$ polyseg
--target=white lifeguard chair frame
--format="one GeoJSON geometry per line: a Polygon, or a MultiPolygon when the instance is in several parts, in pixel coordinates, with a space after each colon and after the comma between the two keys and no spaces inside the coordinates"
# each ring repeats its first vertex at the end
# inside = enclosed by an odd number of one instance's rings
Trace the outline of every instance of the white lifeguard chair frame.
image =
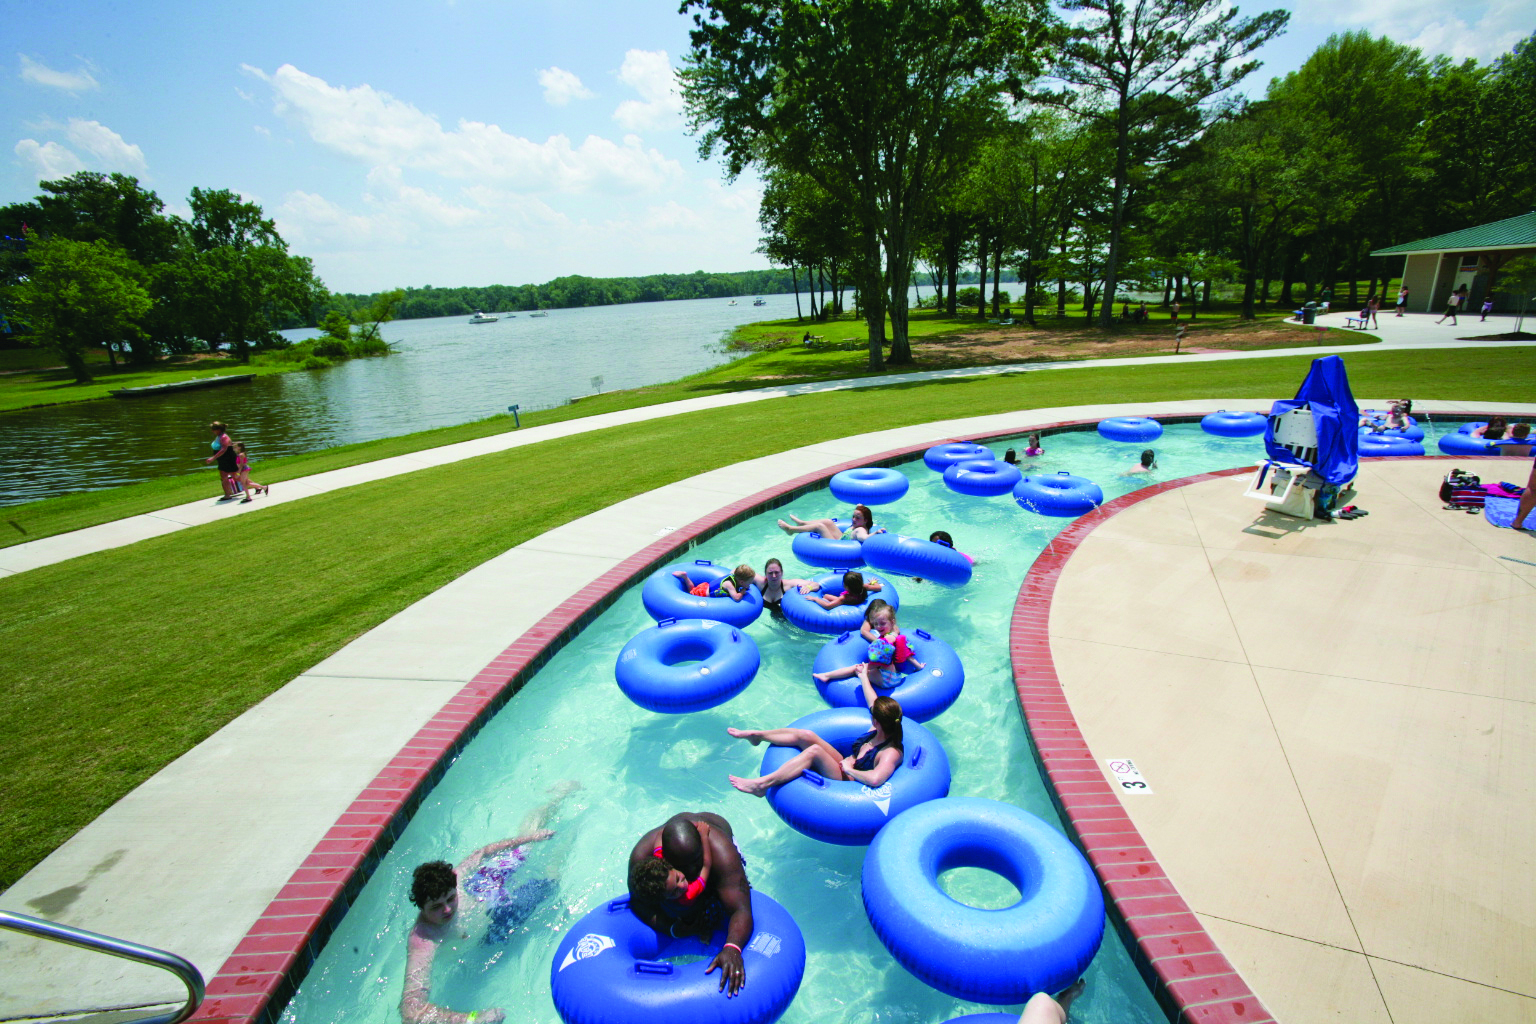
{"type": "MultiPolygon", "coordinates": [[[[1262,501],[1268,508],[1286,515],[1304,519],[1314,519],[1316,493],[1323,483],[1308,466],[1267,459],[1260,462],[1243,496],[1262,501]],[[1308,486],[1309,475],[1313,482],[1308,486]]],[[[1316,462],[1318,438],[1311,410],[1302,406],[1274,418],[1274,434],[1276,442],[1308,462],[1316,462]]]]}

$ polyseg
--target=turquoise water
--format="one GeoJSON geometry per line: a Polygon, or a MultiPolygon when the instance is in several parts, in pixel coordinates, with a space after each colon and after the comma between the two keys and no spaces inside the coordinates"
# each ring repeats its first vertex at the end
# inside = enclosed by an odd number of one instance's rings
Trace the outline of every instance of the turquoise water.
{"type": "MultiPolygon", "coordinates": [[[[805,980],[783,1020],[792,1024],[933,1024],[964,1013],[996,1009],[951,998],[921,984],[896,965],[868,925],[859,893],[863,848],[832,847],[806,838],[784,826],[765,801],[733,791],[725,777],[756,774],[762,751],[727,736],[725,727],[777,727],[823,706],[808,673],[824,639],[765,616],[747,629],[761,649],[763,668],[746,692],[719,708],[679,717],[648,713],[625,700],[612,678],[616,654],[633,635],[651,625],[635,585],[551,660],[469,745],[426,799],[339,927],[283,1016],[294,1024],[398,1021],[407,935],[416,915],[408,900],[411,870],[423,860],[459,860],[479,846],[517,833],[524,816],[564,779],[582,784],[551,820],[556,838],[530,847],[526,876],[559,876],[559,891],[502,946],[466,940],[439,953],[432,983],[433,1002],[461,1012],[498,1005],[512,1022],[558,1022],[549,992],[550,957],[561,936],[582,913],[625,890],[626,857],[639,836],[681,810],[713,810],[731,820],[754,886],[783,904],[797,920],[809,948],[805,980]]],[[[958,591],[899,579],[901,628],[922,628],[953,645],[966,665],[966,689],[954,707],[927,725],[949,752],[954,793],[1006,801],[1058,822],[1028,744],[1013,690],[1006,635],[1020,583],[1030,564],[1067,521],[1025,513],[1008,497],[985,499],[955,495],[920,460],[902,467],[913,487],[899,503],[874,508],[877,524],[915,537],[946,528],[977,563],[972,583],[958,591]]],[[[1073,1022],[1124,1024],[1165,1020],[1111,928],[1072,1013],[1073,1022]]],[[[775,520],[790,510],[807,519],[845,511],[822,489],[724,532],[686,554],[730,565],[781,557],[789,575],[814,575],[795,562],[775,520]]],[[[1100,483],[1108,500],[1148,483],[1142,474],[1121,478],[1144,446],[1109,442],[1084,431],[1046,437],[1038,472],[1071,471],[1100,483]]],[[[1158,442],[1157,481],[1251,463],[1262,457],[1262,439],[1218,439],[1189,424],[1170,426],[1158,442]]],[[[973,906],[998,907],[1016,898],[1007,882],[978,868],[946,874],[945,890],[973,906]]]]}

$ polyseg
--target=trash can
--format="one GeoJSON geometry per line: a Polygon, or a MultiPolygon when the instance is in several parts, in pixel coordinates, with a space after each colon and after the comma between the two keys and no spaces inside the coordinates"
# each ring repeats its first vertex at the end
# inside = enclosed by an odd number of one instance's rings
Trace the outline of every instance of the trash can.
{"type": "Polygon", "coordinates": [[[1317,309],[1309,306],[1302,309],[1302,322],[1306,325],[1311,325],[1315,323],[1317,309]]]}

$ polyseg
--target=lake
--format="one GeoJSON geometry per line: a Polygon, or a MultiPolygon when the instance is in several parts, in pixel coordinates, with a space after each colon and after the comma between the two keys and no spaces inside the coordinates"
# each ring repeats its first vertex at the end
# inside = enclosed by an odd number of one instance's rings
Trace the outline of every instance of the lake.
{"type": "MultiPolygon", "coordinates": [[[[389,357],[353,360],[327,370],[272,375],[241,384],[135,400],[112,399],[0,413],[0,505],[16,504],[64,493],[113,487],[159,477],[207,471],[208,423],[216,418],[230,424],[230,435],[248,446],[253,462],[482,419],[517,404],[525,411],[559,406],[575,397],[666,382],[708,369],[733,357],[720,343],[731,330],[744,323],[795,316],[794,294],[765,296],[765,306],[753,307],[751,298],[674,301],[554,310],[545,318],[519,313],[490,324],[469,324],[464,316],[387,323],[382,334],[397,350],[389,357]]],[[[283,332],[296,340],[318,334],[313,329],[283,332]]]]}

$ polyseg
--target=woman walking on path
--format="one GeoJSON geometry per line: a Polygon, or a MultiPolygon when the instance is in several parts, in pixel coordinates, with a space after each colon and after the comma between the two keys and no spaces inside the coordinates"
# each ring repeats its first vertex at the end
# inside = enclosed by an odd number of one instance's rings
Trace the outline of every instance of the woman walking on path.
{"type": "Polygon", "coordinates": [[[223,493],[220,500],[228,500],[234,498],[239,491],[237,476],[238,472],[237,457],[233,442],[227,433],[227,426],[220,421],[213,421],[210,425],[210,430],[214,437],[212,445],[216,450],[214,455],[204,459],[205,463],[211,463],[217,460],[223,493]]]}
{"type": "Polygon", "coordinates": [[[1399,288],[1396,303],[1396,317],[1402,317],[1405,311],[1409,292],[1408,286],[1404,285],[1399,288]]]}
{"type": "Polygon", "coordinates": [[[1459,308],[1466,298],[1467,286],[1463,285],[1451,293],[1447,301],[1447,308],[1445,313],[1436,323],[1443,323],[1445,319],[1450,318],[1454,326],[1458,326],[1457,315],[1459,308]]]}

